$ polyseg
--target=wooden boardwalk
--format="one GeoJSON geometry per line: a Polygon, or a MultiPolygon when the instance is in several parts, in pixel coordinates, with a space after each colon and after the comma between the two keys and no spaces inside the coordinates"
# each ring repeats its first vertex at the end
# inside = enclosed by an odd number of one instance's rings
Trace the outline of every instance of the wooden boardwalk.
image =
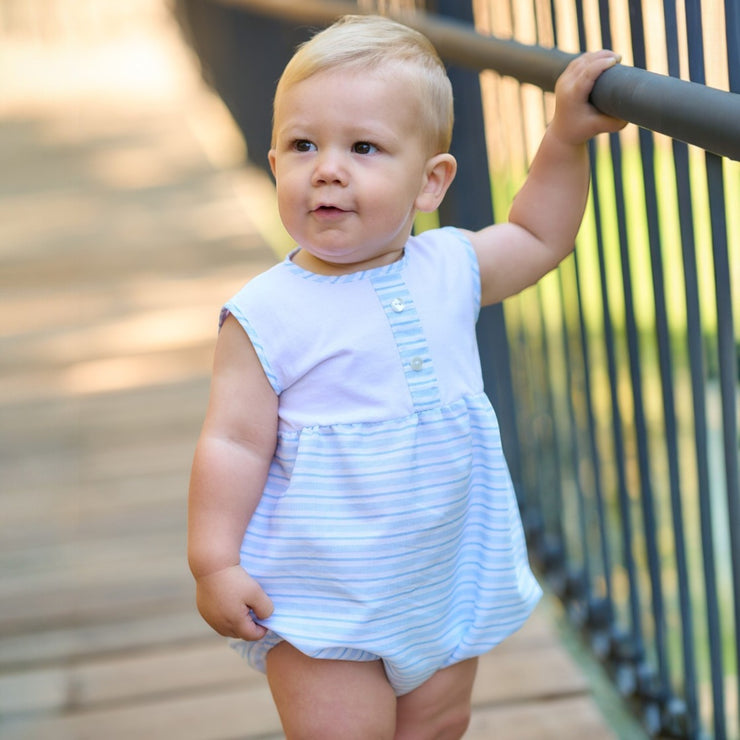
{"type": "MultiPolygon", "coordinates": [[[[15,39],[0,51],[0,80],[10,92],[0,103],[0,646],[0,734],[1,738],[192,740],[283,737],[264,679],[253,673],[197,617],[185,555],[186,491],[190,460],[204,410],[218,307],[239,285],[274,261],[261,231],[270,185],[262,173],[240,166],[238,149],[216,101],[201,87],[191,60],[162,10],[142,13],[147,23],[100,39],[67,40],[44,47],[15,39]]],[[[586,679],[560,644],[549,607],[543,606],[522,632],[481,661],[470,740],[616,737],[598,711],[586,679]]],[[[140,9],[160,3],[130,3],[140,9]]]]}

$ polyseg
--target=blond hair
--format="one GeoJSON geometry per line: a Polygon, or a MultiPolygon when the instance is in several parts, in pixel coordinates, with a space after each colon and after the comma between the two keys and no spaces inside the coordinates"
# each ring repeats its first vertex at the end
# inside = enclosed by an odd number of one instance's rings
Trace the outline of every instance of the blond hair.
{"type": "Polygon", "coordinates": [[[403,70],[409,73],[418,100],[423,125],[428,129],[427,134],[433,153],[446,152],[450,145],[453,122],[452,88],[444,66],[431,42],[422,34],[402,24],[381,16],[363,15],[346,15],[300,46],[283,71],[275,93],[275,108],[282,93],[292,86],[320,72],[339,69],[351,71],[372,70],[384,67],[403,70]]]}

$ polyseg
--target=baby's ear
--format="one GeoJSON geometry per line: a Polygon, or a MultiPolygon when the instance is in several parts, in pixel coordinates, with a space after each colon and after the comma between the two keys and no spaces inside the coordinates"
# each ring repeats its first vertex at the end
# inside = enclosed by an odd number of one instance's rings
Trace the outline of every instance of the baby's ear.
{"type": "Polygon", "coordinates": [[[416,210],[424,212],[432,212],[436,210],[443,199],[456,174],[457,164],[455,159],[450,153],[440,153],[429,159],[426,164],[421,188],[415,202],[416,210]]]}

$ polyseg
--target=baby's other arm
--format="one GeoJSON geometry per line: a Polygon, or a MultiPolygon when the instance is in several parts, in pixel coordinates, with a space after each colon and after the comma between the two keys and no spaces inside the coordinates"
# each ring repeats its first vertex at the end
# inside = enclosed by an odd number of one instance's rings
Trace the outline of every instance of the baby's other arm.
{"type": "Polygon", "coordinates": [[[272,602],[259,585],[240,566],[240,546],[248,523],[260,499],[277,440],[277,397],[266,377],[251,342],[236,320],[230,315],[222,326],[216,346],[210,398],[205,420],[196,448],[190,482],[188,522],[188,560],[196,582],[196,598],[199,611],[207,623],[220,634],[250,640],[260,639],[266,631],[250,617],[250,609],[261,619],[272,614],[272,602]]]}
{"type": "Polygon", "coordinates": [[[469,235],[477,254],[481,270],[482,304],[489,305],[517,293],[536,282],[571,252],[583,215],[588,194],[589,175],[587,141],[598,133],[618,131],[626,122],[602,114],[587,101],[597,77],[620,60],[613,52],[603,50],[581,55],[571,62],[557,81],[555,114],[544,135],[525,182],[515,198],[510,211],[508,223],[496,224],[469,235]]]}

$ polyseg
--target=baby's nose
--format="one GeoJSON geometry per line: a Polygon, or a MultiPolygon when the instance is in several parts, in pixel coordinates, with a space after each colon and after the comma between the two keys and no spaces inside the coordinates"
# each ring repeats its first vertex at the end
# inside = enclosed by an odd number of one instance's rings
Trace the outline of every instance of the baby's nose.
{"type": "Polygon", "coordinates": [[[317,157],[313,180],[315,184],[345,184],[347,177],[346,169],[342,161],[342,157],[337,153],[331,152],[323,152],[317,157]]]}

